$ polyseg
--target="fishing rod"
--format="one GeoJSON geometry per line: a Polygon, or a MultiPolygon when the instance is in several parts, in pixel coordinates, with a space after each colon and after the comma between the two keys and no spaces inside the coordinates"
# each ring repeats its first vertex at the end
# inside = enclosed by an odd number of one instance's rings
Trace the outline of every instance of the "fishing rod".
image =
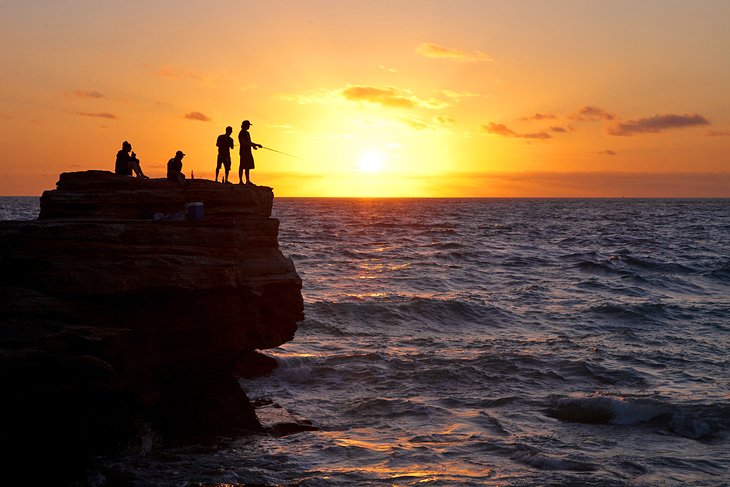
{"type": "Polygon", "coordinates": [[[267,147],[260,145],[259,146],[259,147],[265,149],[281,154],[291,157],[296,158],[301,160],[303,158],[294,155],[279,151],[278,150],[267,147]]]}

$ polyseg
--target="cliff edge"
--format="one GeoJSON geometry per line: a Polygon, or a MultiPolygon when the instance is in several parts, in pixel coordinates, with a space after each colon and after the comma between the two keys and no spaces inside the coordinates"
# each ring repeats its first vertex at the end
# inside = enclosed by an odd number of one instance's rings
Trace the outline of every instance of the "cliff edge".
{"type": "Polygon", "coordinates": [[[140,180],[100,170],[61,174],[56,190],[44,192],[38,221],[0,222],[0,386],[5,397],[0,415],[7,444],[15,444],[15,459],[45,463],[61,477],[73,477],[90,455],[128,447],[152,430],[166,441],[203,438],[218,435],[230,436],[262,428],[232,372],[256,350],[276,347],[292,339],[303,314],[301,281],[291,260],[282,255],[277,242],[278,220],[270,217],[274,194],[269,187],[221,184],[206,180],[191,180],[185,188],[165,180],[140,180]],[[203,202],[203,219],[185,219],[186,203],[203,202]]]}

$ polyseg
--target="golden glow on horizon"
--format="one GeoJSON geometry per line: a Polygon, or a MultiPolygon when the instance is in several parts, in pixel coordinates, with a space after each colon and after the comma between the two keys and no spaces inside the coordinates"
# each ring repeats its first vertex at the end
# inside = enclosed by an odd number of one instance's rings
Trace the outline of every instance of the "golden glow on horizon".
{"type": "MultiPolygon", "coordinates": [[[[60,172],[111,168],[122,140],[130,140],[148,174],[164,178],[166,161],[179,149],[185,151],[184,171],[200,178],[214,178],[216,155],[215,140],[229,124],[237,135],[242,119],[252,120],[251,140],[296,157],[265,150],[256,151],[252,181],[273,187],[277,196],[423,197],[442,196],[730,196],[730,95],[726,87],[730,66],[723,49],[730,41],[725,19],[730,18],[730,3],[721,1],[669,5],[653,0],[637,8],[568,0],[556,5],[528,1],[529,6],[471,0],[424,4],[415,0],[362,4],[317,0],[303,4],[278,0],[228,3],[214,9],[196,0],[181,0],[173,11],[155,2],[134,7],[81,0],[61,5],[11,0],[4,8],[0,33],[0,61],[11,67],[0,81],[0,195],[35,195],[54,186],[60,172]]],[[[233,173],[238,171],[238,154],[233,150],[233,173]]]]}

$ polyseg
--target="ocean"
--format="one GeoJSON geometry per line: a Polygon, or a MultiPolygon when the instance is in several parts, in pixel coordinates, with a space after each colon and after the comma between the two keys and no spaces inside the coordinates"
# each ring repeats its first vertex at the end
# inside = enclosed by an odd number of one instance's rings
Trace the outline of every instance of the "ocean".
{"type": "MultiPolygon", "coordinates": [[[[256,436],[221,440],[220,444],[170,448],[152,433],[144,449],[97,459],[89,477],[90,485],[105,486],[122,477],[131,485],[187,486],[197,483],[251,483],[311,486],[553,486],[730,486],[730,200],[628,199],[333,199],[275,198],[273,216],[281,220],[279,243],[302,277],[306,316],[292,342],[268,352],[280,365],[270,376],[240,382],[252,400],[267,398],[312,421],[320,430],[282,437],[256,436]]],[[[28,219],[38,214],[38,199],[4,198],[0,200],[0,219],[28,219]]]]}

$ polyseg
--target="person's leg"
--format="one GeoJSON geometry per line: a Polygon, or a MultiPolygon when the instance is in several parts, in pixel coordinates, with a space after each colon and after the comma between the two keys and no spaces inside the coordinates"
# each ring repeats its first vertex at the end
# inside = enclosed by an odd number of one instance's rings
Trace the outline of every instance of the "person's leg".
{"type": "Polygon", "coordinates": [[[245,170],[245,174],[246,184],[250,184],[249,171],[250,171],[249,168],[246,168],[245,170]]]}
{"type": "Polygon", "coordinates": [[[239,176],[239,184],[243,184],[243,179],[242,181],[243,173],[243,161],[241,161],[241,163],[239,166],[238,174],[239,176]]]}
{"type": "Polygon", "coordinates": [[[148,178],[142,171],[141,167],[138,160],[134,160],[130,162],[132,166],[132,171],[135,173],[138,178],[148,178]]]}

